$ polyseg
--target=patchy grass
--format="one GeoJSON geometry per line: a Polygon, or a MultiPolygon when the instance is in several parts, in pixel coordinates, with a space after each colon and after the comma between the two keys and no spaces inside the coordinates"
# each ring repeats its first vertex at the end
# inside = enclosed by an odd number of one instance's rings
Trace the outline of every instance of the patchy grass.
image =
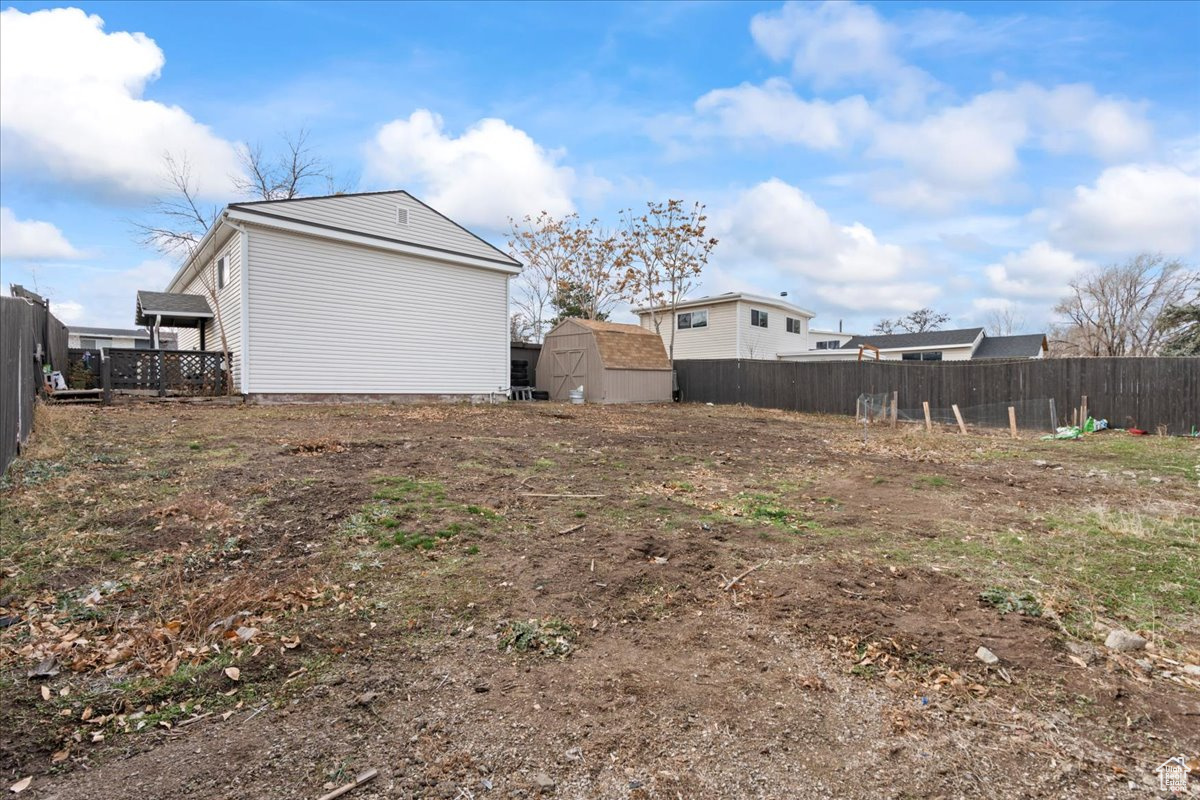
{"type": "Polygon", "coordinates": [[[574,650],[575,631],[569,624],[559,619],[534,620],[510,622],[502,628],[498,641],[498,647],[505,652],[531,653],[548,656],[566,657],[574,650]]]}
{"type": "Polygon", "coordinates": [[[1019,592],[998,587],[991,587],[980,593],[980,599],[985,603],[995,608],[1002,614],[1014,612],[1023,615],[1035,617],[1041,617],[1043,610],[1041,603],[1033,593],[1027,591],[1019,592]]]}
{"type": "Polygon", "coordinates": [[[913,489],[922,489],[941,488],[951,485],[951,481],[943,476],[933,475],[922,475],[916,477],[913,482],[913,489]]]}

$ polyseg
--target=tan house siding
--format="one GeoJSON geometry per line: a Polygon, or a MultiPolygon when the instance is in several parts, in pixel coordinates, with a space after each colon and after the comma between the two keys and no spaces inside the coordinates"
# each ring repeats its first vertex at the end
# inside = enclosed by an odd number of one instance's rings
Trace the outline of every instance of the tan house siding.
{"type": "MultiPolygon", "coordinates": [[[[674,357],[678,360],[736,358],[736,326],[737,322],[736,303],[723,303],[687,309],[684,313],[704,310],[708,311],[708,324],[707,328],[675,330],[674,357]]],[[[671,330],[676,324],[669,311],[659,315],[661,320],[660,333],[665,347],[670,348],[671,330]]],[[[650,331],[654,329],[649,313],[640,315],[640,326],[650,331]]]]}
{"type": "Polygon", "coordinates": [[[780,352],[806,349],[808,340],[808,320],[804,317],[788,313],[784,310],[774,306],[758,304],[751,301],[738,301],[737,306],[737,325],[740,330],[740,350],[736,357],[744,359],[761,360],[776,360],[780,352]],[[767,312],[768,328],[763,328],[751,325],[752,310],[767,312]],[[788,333],[786,320],[789,316],[794,319],[798,319],[802,322],[801,334],[788,333]]]}
{"type": "MultiPolygon", "coordinates": [[[[220,306],[220,323],[223,327],[232,357],[233,380],[235,386],[240,385],[240,375],[242,363],[241,332],[241,304],[242,256],[239,236],[235,232],[220,250],[206,263],[201,271],[188,283],[177,291],[181,293],[202,295],[212,307],[212,299],[206,284],[216,288],[216,265],[219,258],[227,258],[227,282],[218,294],[220,306]]],[[[178,350],[199,350],[199,330],[195,328],[182,328],[178,331],[178,350]]],[[[221,351],[222,343],[216,317],[207,324],[205,335],[205,348],[210,351],[221,351]]]]}
{"type": "MultiPolygon", "coordinates": [[[[506,273],[464,266],[357,245],[253,226],[249,228],[249,392],[253,394],[410,394],[477,395],[506,390],[508,383],[508,321],[506,273]]],[[[359,198],[339,198],[340,203],[359,198]]]]}

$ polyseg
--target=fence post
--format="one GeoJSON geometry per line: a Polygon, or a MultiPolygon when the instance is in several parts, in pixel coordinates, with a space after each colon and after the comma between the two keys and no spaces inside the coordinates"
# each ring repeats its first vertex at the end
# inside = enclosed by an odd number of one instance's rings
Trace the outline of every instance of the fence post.
{"type": "Polygon", "coordinates": [[[103,349],[100,350],[101,365],[102,402],[105,406],[111,404],[112,396],[112,385],[111,362],[110,358],[107,358],[103,349]]]}
{"type": "Polygon", "coordinates": [[[932,428],[931,419],[930,406],[928,401],[923,401],[922,405],[924,414],[926,431],[931,432],[932,428]]]}
{"type": "Polygon", "coordinates": [[[1018,438],[1017,425],[1015,407],[1009,405],[1008,409],[1008,413],[1010,432],[1011,438],[1015,439],[1018,438]]]}
{"type": "Polygon", "coordinates": [[[1055,399],[1053,398],[1049,398],[1050,414],[1050,432],[1053,433],[1057,432],[1058,421],[1056,412],[1055,399]]]}
{"type": "Polygon", "coordinates": [[[158,396],[163,398],[166,394],[165,375],[165,362],[163,350],[159,349],[156,353],[158,369],[158,396]]]}
{"type": "Polygon", "coordinates": [[[893,391],[891,400],[892,402],[890,423],[892,428],[895,428],[897,424],[898,414],[898,390],[893,391]]]}
{"type": "Polygon", "coordinates": [[[968,433],[960,410],[957,404],[952,404],[952,409],[958,424],[960,431],[964,436],[968,433]]]}

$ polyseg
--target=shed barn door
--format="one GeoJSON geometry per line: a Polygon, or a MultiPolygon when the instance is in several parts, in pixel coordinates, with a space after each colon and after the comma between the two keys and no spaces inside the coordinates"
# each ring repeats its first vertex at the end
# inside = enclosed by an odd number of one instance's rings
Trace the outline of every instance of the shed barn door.
{"type": "Polygon", "coordinates": [[[582,349],[554,351],[551,399],[565,399],[569,390],[585,384],[586,380],[586,367],[584,357],[586,351],[582,349]]]}

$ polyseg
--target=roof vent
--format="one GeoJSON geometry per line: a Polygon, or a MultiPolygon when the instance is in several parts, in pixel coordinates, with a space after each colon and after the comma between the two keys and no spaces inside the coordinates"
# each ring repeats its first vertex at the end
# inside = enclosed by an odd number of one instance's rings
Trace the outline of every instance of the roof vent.
{"type": "Polygon", "coordinates": [[[400,225],[407,225],[409,222],[409,213],[408,209],[402,208],[396,208],[396,222],[400,225]]]}

